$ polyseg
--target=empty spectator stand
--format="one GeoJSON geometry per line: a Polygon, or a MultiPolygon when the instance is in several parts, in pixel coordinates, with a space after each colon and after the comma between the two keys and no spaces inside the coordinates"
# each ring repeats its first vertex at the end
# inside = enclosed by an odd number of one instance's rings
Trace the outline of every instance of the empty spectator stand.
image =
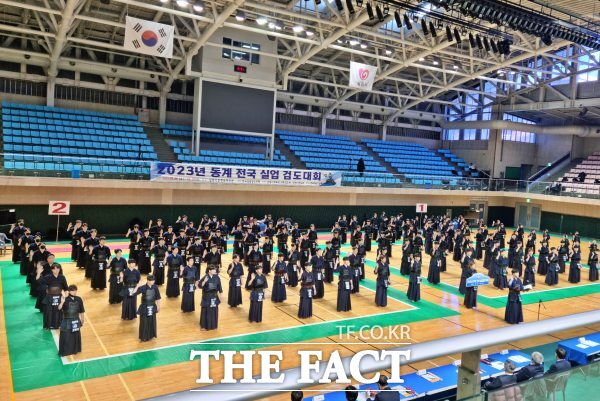
{"type": "MultiPolygon", "coordinates": [[[[242,143],[266,145],[269,138],[253,136],[221,133],[206,132],[202,131],[200,134],[201,141],[204,139],[223,141],[229,141],[242,143]]],[[[174,139],[181,138],[185,138],[192,139],[192,128],[193,127],[173,124],[161,124],[161,129],[165,137],[174,139]]]]}
{"type": "Polygon", "coordinates": [[[595,152],[589,156],[566,173],[565,173],[563,177],[557,181],[561,184],[563,191],[568,192],[592,195],[600,195],[600,184],[596,184],[596,180],[600,180],[600,152],[595,152]],[[581,183],[578,178],[580,173],[586,173],[585,179],[581,183]]]}
{"type": "Polygon", "coordinates": [[[378,140],[364,139],[362,142],[380,157],[388,163],[414,185],[457,185],[457,177],[453,172],[454,168],[439,155],[419,144],[407,142],[391,142],[378,140]]]}
{"type": "Polygon", "coordinates": [[[470,168],[470,164],[463,159],[453,154],[450,150],[446,149],[439,149],[437,152],[444,158],[457,167],[455,169],[459,176],[472,177],[479,177],[479,171],[472,171],[470,168]]]}
{"type": "Polygon", "coordinates": [[[291,164],[285,158],[278,150],[274,150],[274,160],[270,160],[266,159],[264,154],[254,153],[232,152],[228,152],[212,150],[201,150],[199,156],[193,155],[185,142],[170,140],[168,142],[177,158],[179,162],[224,165],[254,166],[263,167],[290,168],[291,164]]]}
{"type": "Polygon", "coordinates": [[[156,159],[156,154],[136,116],[104,113],[44,106],[2,102],[2,120],[4,151],[4,169],[9,170],[53,171],[58,172],[78,170],[89,173],[137,174],[149,174],[149,162],[156,159]]]}

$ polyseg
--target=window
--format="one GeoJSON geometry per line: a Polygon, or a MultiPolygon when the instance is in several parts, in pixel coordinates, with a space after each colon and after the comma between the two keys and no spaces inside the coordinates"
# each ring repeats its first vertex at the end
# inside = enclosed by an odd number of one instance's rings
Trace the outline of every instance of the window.
{"type": "Polygon", "coordinates": [[[578,71],[587,71],[577,75],[577,82],[587,82],[598,81],[598,66],[600,58],[600,50],[595,52],[590,52],[590,54],[585,53],[580,56],[578,62],[578,71]]]}
{"type": "MultiPolygon", "coordinates": [[[[527,132],[512,130],[502,130],[502,140],[508,141],[530,143],[536,143],[536,133],[527,132]]],[[[520,117],[515,116],[505,113],[503,117],[504,120],[520,123],[535,125],[534,121],[527,120],[520,117]]]]}
{"type": "Polygon", "coordinates": [[[249,62],[252,64],[260,64],[260,55],[252,52],[253,51],[260,51],[260,44],[243,42],[224,37],[222,41],[224,45],[230,46],[235,49],[227,48],[222,48],[222,58],[229,59],[236,61],[244,61],[249,62]],[[234,48],[245,49],[243,50],[238,50],[234,48]]]}
{"type": "MultiPolygon", "coordinates": [[[[484,93],[462,93],[452,101],[453,105],[447,107],[447,121],[482,121],[491,120],[492,114],[492,104],[496,96],[497,89],[495,85],[490,82],[486,82],[479,87],[473,88],[484,93]]],[[[489,129],[454,129],[445,131],[443,136],[444,140],[489,140],[489,129]]]]}

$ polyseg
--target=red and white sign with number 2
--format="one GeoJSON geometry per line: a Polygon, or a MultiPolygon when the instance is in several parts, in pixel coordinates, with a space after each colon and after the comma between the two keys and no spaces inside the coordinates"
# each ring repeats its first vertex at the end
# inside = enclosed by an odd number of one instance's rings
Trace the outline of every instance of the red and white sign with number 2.
{"type": "Polygon", "coordinates": [[[427,213],[427,207],[428,205],[424,203],[417,203],[416,206],[416,212],[419,213],[427,213]]]}
{"type": "Polygon", "coordinates": [[[51,215],[69,215],[70,213],[70,201],[49,201],[49,210],[48,214],[51,215]]]}

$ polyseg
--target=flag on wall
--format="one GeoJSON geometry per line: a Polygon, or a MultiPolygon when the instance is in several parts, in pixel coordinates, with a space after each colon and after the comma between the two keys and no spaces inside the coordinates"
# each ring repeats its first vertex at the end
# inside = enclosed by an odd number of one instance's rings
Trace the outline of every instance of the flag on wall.
{"type": "Polygon", "coordinates": [[[374,81],[377,69],[377,67],[351,61],[350,64],[350,75],[349,86],[355,88],[366,90],[371,90],[373,86],[374,81]]]}
{"type": "Polygon", "coordinates": [[[173,52],[174,30],[172,26],[126,16],[126,25],[124,47],[127,50],[154,56],[169,58],[173,57],[173,52]]]}

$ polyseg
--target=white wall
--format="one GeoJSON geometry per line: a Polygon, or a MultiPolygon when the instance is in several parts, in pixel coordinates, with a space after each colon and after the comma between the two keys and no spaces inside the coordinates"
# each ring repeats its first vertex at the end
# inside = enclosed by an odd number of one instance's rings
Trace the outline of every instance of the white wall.
{"type": "Polygon", "coordinates": [[[548,163],[553,162],[571,151],[573,140],[573,135],[549,135],[537,134],[536,139],[536,155],[535,164],[538,166],[546,166],[548,163]]]}
{"type": "Polygon", "coordinates": [[[573,142],[572,154],[572,158],[585,158],[595,152],[600,152],[600,138],[588,138],[574,137],[573,142]]]}

